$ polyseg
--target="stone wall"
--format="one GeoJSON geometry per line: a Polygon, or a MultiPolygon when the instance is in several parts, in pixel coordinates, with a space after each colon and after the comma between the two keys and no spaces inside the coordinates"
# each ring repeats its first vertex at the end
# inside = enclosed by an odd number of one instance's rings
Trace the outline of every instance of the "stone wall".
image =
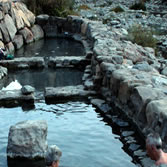
{"type": "Polygon", "coordinates": [[[162,66],[166,66],[165,60],[159,61],[155,56],[154,50],[152,48],[142,47],[125,40],[128,33],[125,29],[118,29],[109,27],[97,21],[92,21],[70,16],[66,19],[40,16],[37,18],[39,19],[38,23],[44,28],[45,33],[57,36],[61,34],[80,33],[88,41],[93,52],[90,54],[91,62],[91,74],[89,80],[93,80],[93,88],[104,97],[109,104],[113,104],[121,109],[138,127],[141,133],[145,135],[152,131],[157,131],[165,142],[167,135],[166,131],[167,109],[166,105],[167,83],[167,77],[160,74],[162,66]]]}
{"type": "Polygon", "coordinates": [[[23,3],[19,2],[5,1],[1,1],[0,4],[0,46],[1,48],[5,48],[10,52],[12,52],[20,48],[25,44],[32,42],[39,39],[39,38],[43,38],[44,34],[43,31],[40,26],[35,24],[35,17],[33,13],[29,11],[25,5],[23,3]]]}

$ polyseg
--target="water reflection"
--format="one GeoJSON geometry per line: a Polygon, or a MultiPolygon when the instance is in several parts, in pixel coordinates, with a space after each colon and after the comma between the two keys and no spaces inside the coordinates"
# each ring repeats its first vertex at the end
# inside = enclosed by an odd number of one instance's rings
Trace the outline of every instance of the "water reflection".
{"type": "Polygon", "coordinates": [[[60,68],[61,69],[51,70],[53,69],[35,70],[25,70],[12,73],[14,72],[12,72],[7,76],[4,82],[4,88],[12,82],[17,80],[19,84],[24,85],[30,85],[34,87],[38,91],[43,91],[45,87],[51,87],[66,86],[77,85],[82,84],[82,78],[83,72],[75,69],[63,68],[64,69],[60,68]]]}
{"type": "Polygon", "coordinates": [[[85,53],[84,48],[82,44],[76,41],[71,39],[57,38],[47,38],[49,39],[44,39],[37,41],[34,43],[29,44],[24,46],[15,53],[15,57],[27,57],[38,56],[42,57],[57,56],[84,56],[85,53]]]}

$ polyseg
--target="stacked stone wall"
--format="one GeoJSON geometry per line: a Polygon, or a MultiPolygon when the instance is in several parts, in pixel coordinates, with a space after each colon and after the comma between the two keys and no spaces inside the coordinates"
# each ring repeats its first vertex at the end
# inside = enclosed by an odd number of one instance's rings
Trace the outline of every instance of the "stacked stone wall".
{"type": "MultiPolygon", "coordinates": [[[[157,131],[165,142],[167,135],[166,129],[167,111],[166,103],[167,97],[167,77],[160,74],[161,66],[164,65],[163,61],[159,61],[155,56],[154,50],[152,48],[142,47],[129,41],[125,38],[128,33],[125,29],[117,29],[109,27],[97,21],[92,21],[70,16],[66,19],[56,18],[54,19],[54,26],[49,21],[48,17],[44,19],[41,15],[39,24],[45,20],[45,24],[41,25],[44,29],[46,34],[46,26],[50,25],[50,31],[53,28],[56,35],[62,34],[79,33],[86,38],[89,42],[92,49],[91,60],[91,78],[93,82],[93,88],[105,98],[108,103],[113,104],[121,109],[138,127],[141,133],[145,135],[152,131],[157,131]],[[59,33],[58,29],[63,31],[59,33]],[[75,26],[69,27],[71,25],[75,26]]],[[[51,32],[47,29],[48,34],[51,32]]]]}
{"type": "Polygon", "coordinates": [[[35,17],[33,13],[27,9],[27,8],[24,3],[19,2],[5,1],[1,1],[0,4],[0,46],[1,48],[5,48],[10,52],[12,52],[20,48],[24,45],[44,37],[44,34],[42,28],[38,25],[35,24],[35,17]]]}

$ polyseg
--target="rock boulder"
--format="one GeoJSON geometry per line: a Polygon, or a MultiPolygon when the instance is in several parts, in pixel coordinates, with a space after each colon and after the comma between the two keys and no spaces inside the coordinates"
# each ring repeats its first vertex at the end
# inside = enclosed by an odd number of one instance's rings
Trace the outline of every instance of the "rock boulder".
{"type": "Polygon", "coordinates": [[[13,158],[25,158],[29,159],[40,158],[45,158],[45,156],[47,149],[47,139],[46,141],[47,135],[47,125],[46,121],[40,121],[42,120],[34,121],[30,120],[32,121],[26,121],[20,122],[10,127],[8,139],[7,154],[8,157],[13,158]]]}

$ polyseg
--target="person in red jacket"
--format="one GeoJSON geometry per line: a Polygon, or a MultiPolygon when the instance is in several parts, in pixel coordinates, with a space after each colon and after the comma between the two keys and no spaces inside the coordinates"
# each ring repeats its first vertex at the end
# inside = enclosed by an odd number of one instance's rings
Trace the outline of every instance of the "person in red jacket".
{"type": "Polygon", "coordinates": [[[156,161],[155,163],[156,165],[167,164],[167,153],[165,153],[162,149],[162,141],[158,133],[151,133],[147,136],[146,141],[146,147],[147,153],[151,159],[156,161]]]}

